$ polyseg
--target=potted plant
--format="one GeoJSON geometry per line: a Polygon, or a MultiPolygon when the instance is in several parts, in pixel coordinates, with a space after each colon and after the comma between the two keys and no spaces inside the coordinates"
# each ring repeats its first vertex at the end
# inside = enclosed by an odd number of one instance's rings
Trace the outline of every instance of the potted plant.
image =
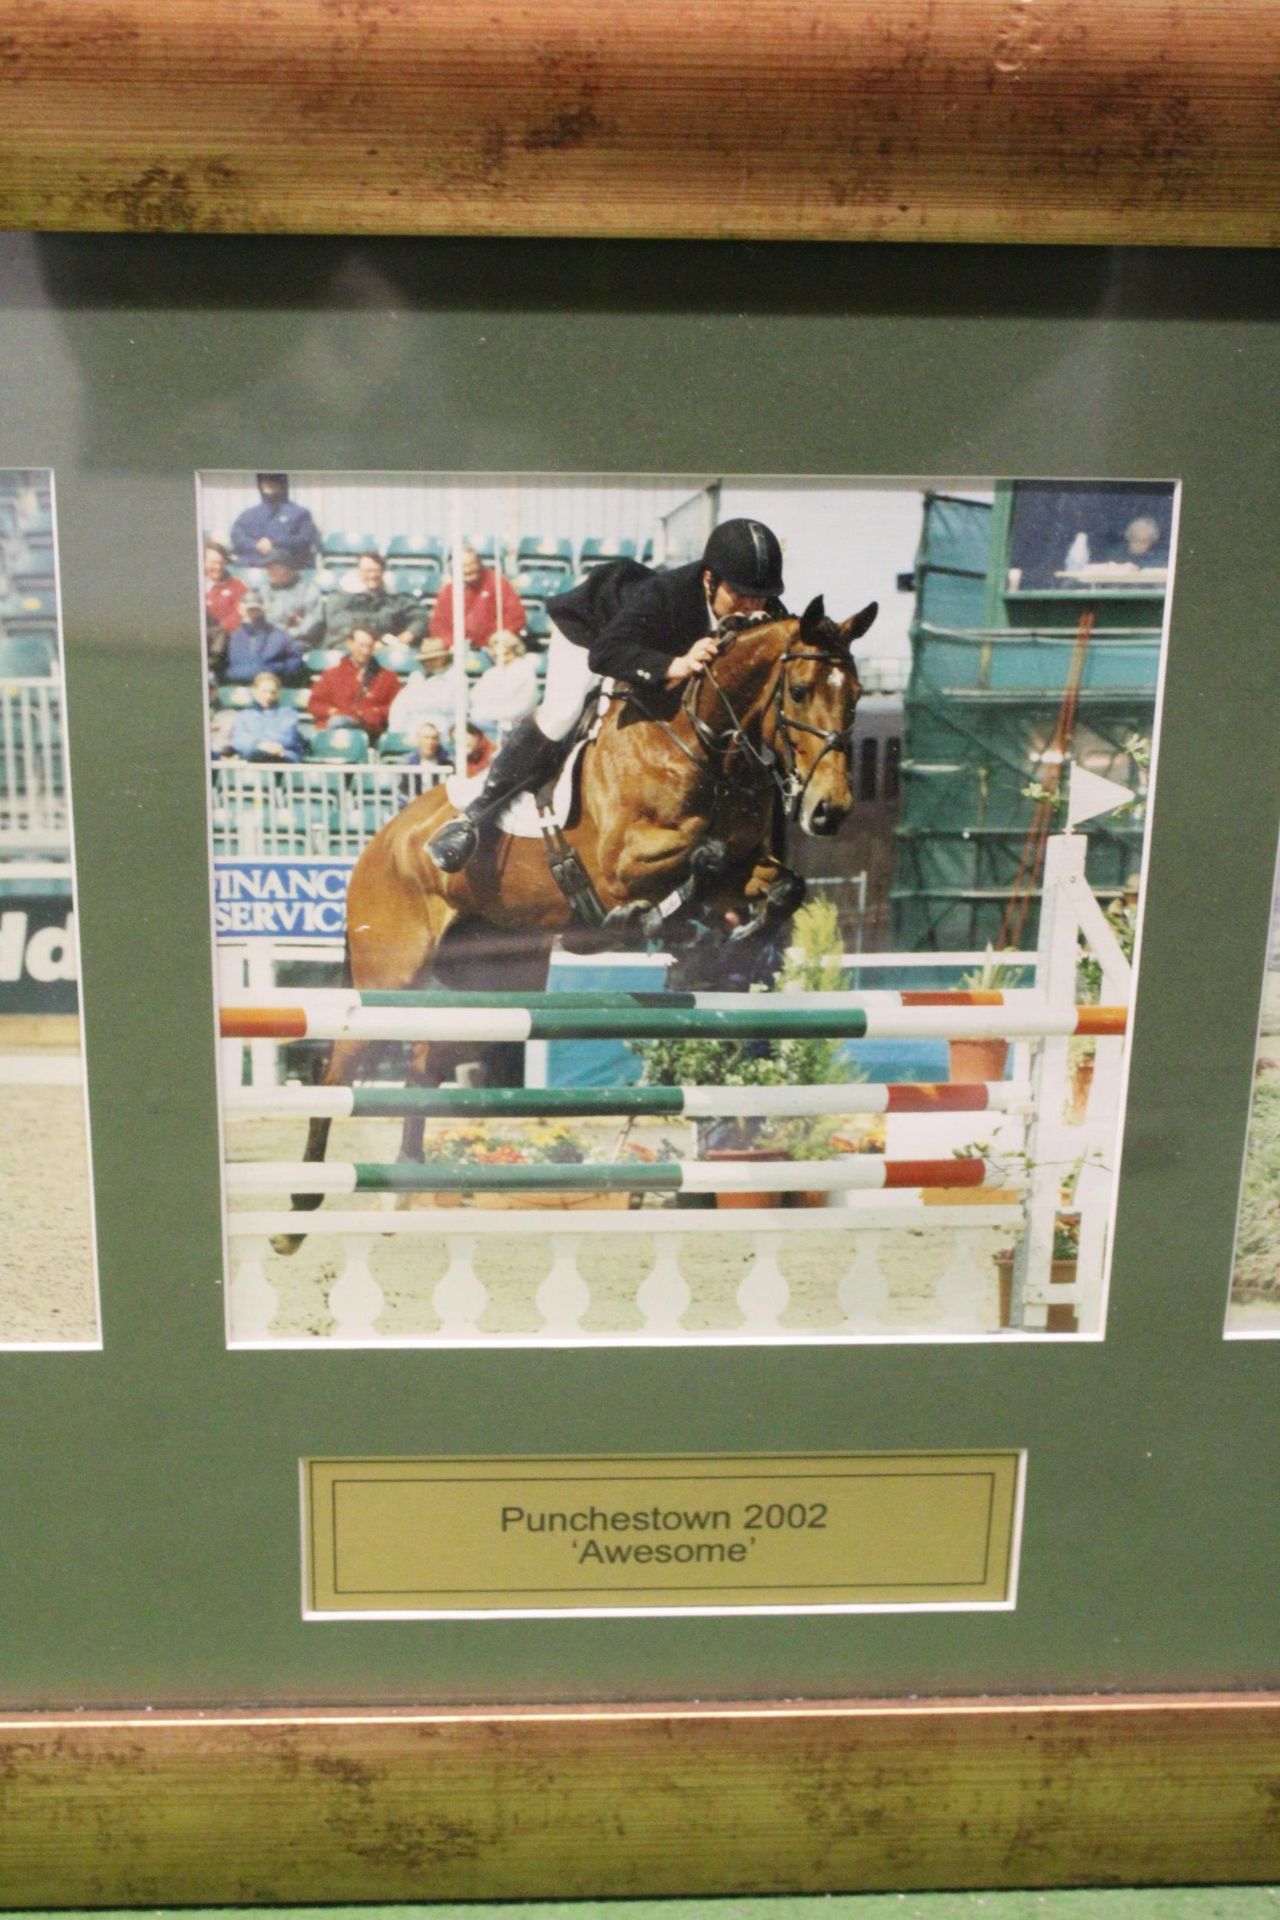
{"type": "MultiPolygon", "coordinates": [[[[1064,1212],[1056,1214],[1050,1271],[1051,1286],[1072,1284],[1076,1280],[1081,1218],[1078,1213],[1064,1212]]],[[[1003,1329],[1010,1326],[1012,1305],[1012,1281],[1015,1253],[1014,1248],[1006,1248],[996,1255],[999,1292],[999,1324],[1003,1329]]],[[[1075,1333],[1080,1329],[1074,1303],[1051,1304],[1047,1308],[1046,1330],[1050,1332],[1075,1333]]]]}
{"type": "MultiPolygon", "coordinates": [[[[643,1085],[795,1086],[851,1083],[865,1077],[845,1060],[840,1040],[803,1037],[776,1041],[661,1040],[635,1043],[641,1061],[643,1085]]],[[[761,1117],[696,1122],[697,1150],[700,1158],[769,1161],[834,1157],[840,1150],[833,1142],[839,1119],[804,1116],[776,1122],[761,1117]]],[[[832,902],[818,900],[806,903],[795,915],[792,945],[768,990],[823,992],[839,989],[845,980],[837,913],[832,902]]],[[[781,1205],[782,1194],[766,1189],[753,1193],[719,1194],[714,1199],[720,1208],[781,1205]]]]}
{"type": "MultiPolygon", "coordinates": [[[[1071,1038],[1068,1047],[1069,1091],[1064,1119],[1076,1125],[1084,1120],[1092,1084],[1097,1045],[1095,1038],[1071,1038]]],[[[1126,958],[1132,960],[1137,930],[1139,877],[1135,874],[1127,880],[1124,893],[1112,901],[1105,910],[1105,915],[1126,958]]],[[[1102,966],[1081,935],[1076,977],[1078,1001],[1082,1004],[1096,1004],[1101,997],[1102,966]]]]}
{"type": "MultiPolygon", "coordinates": [[[[1003,1079],[1007,1069],[1009,1042],[1001,1038],[951,1038],[948,1043],[950,1081],[954,1083],[983,1083],[1003,1079]]],[[[1018,986],[1026,972],[1023,966],[1010,964],[1004,956],[1010,949],[996,950],[988,943],[983,964],[961,976],[960,987],[967,991],[991,993],[1018,986]]]]}

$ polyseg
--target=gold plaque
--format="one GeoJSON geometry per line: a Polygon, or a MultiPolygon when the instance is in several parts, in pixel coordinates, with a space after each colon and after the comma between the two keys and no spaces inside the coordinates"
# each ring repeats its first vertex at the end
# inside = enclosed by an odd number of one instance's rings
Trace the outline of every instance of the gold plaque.
{"type": "Polygon", "coordinates": [[[608,1612],[1006,1607],[1013,1605],[1022,1455],[1001,1452],[619,1457],[316,1459],[303,1462],[306,1606],[310,1616],[416,1616],[545,1612],[608,1612]]]}

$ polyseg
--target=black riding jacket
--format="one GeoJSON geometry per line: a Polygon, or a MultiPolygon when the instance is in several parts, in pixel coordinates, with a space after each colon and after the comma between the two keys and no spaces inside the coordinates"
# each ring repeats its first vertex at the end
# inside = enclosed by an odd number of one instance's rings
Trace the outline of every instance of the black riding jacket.
{"type": "Polygon", "coordinates": [[[590,669],[600,675],[643,684],[663,684],[670,662],[686,653],[695,641],[715,630],[705,593],[701,561],[658,573],[635,561],[624,558],[593,569],[579,585],[547,601],[548,614],[566,639],[589,650],[590,669]]]}

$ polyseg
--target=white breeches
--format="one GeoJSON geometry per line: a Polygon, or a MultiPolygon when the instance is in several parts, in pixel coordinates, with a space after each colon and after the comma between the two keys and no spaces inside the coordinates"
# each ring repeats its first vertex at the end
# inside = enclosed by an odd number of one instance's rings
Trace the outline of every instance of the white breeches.
{"type": "Polygon", "coordinates": [[[549,741],[562,741],[574,726],[589,696],[601,684],[601,676],[590,671],[588,650],[571,642],[552,624],[547,653],[547,667],[542,700],[534,716],[537,727],[549,741]]]}

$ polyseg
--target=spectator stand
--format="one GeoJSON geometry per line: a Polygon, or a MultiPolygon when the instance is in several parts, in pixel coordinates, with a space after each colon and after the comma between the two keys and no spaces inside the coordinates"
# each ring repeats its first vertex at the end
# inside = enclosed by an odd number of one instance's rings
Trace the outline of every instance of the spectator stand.
{"type": "Polygon", "coordinates": [[[64,857],[69,849],[69,820],[64,742],[51,494],[46,473],[19,470],[0,473],[0,858],[64,857]]]}
{"type": "MultiPolygon", "coordinates": [[[[366,838],[411,797],[452,770],[448,761],[423,768],[406,764],[417,743],[408,733],[390,733],[377,743],[337,715],[326,728],[317,725],[308,708],[314,680],[344,657],[341,648],[320,644],[306,653],[304,684],[282,689],[281,703],[297,710],[306,756],[302,764],[280,767],[220,758],[213,765],[215,851],[222,856],[258,851],[315,855],[330,849],[352,858],[366,838]]],[[[654,539],[583,531],[579,519],[577,539],[510,526],[506,538],[482,530],[465,534],[468,491],[451,487],[432,511],[445,513],[447,530],[424,524],[402,492],[396,507],[404,514],[398,527],[379,506],[373,490],[330,491],[331,525],[325,532],[324,493],[313,481],[307,502],[321,527],[315,579],[323,593],[357,590],[356,562],[363,551],[385,555],[387,588],[418,600],[429,619],[446,578],[461,578],[461,551],[471,547],[485,567],[500,569],[524,604],[526,617],[521,636],[534,662],[539,688],[545,675],[545,647],[552,627],[546,603],[599,565],[638,557],[652,563],[654,539]]],[[[464,693],[442,734],[446,754],[456,759],[471,712],[471,690],[492,661],[488,651],[466,646],[460,595],[451,643],[466,666],[464,693]]],[[[418,670],[417,649],[384,641],[377,662],[406,684],[418,670]]],[[[18,511],[12,501],[0,495],[0,542],[18,530],[18,511]]],[[[251,689],[222,687],[217,696],[220,708],[238,708],[252,701],[251,689]]],[[[265,569],[239,564],[231,570],[249,586],[263,588],[265,569]]],[[[477,724],[496,742],[502,729],[482,719],[477,724]]],[[[223,500],[210,517],[220,520],[230,506],[223,500]]],[[[501,502],[493,518],[511,517],[501,502]]],[[[28,609],[39,620],[45,608],[28,609]]]]}

